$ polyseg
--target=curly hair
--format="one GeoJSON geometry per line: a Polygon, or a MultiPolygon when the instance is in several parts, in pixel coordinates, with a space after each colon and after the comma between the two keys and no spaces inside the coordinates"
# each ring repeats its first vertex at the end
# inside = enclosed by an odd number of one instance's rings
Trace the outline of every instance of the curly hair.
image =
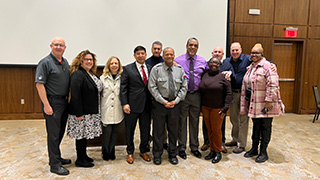
{"type": "Polygon", "coordinates": [[[113,59],[117,59],[119,64],[118,74],[121,75],[123,71],[123,67],[122,66],[119,58],[115,56],[111,56],[107,61],[105,66],[103,70],[103,75],[106,76],[112,72],[110,72],[110,68],[111,60],[113,59]]]}
{"type": "Polygon", "coordinates": [[[91,69],[91,70],[95,75],[97,71],[97,64],[96,55],[88,50],[83,50],[85,51],[81,51],[76,57],[73,61],[71,66],[70,67],[70,75],[71,75],[76,71],[77,71],[83,62],[86,55],[90,54],[91,56],[92,54],[93,60],[93,65],[91,69]]]}

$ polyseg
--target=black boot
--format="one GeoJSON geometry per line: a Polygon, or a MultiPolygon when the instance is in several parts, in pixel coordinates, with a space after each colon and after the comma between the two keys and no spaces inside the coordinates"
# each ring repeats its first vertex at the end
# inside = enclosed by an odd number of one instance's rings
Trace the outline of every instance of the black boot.
{"type": "Polygon", "coordinates": [[[85,159],[86,151],[86,141],[87,141],[84,137],[83,139],[77,140],[76,141],[77,158],[76,162],[75,163],[76,166],[79,167],[93,167],[94,165],[93,163],[89,162],[85,159]]]}
{"type": "Polygon", "coordinates": [[[102,151],[102,156],[103,160],[107,161],[111,158],[109,158],[109,153],[105,150],[102,151]]]}
{"type": "Polygon", "coordinates": [[[244,154],[244,157],[248,158],[258,155],[258,148],[253,146],[249,151],[244,154]]]}
{"type": "Polygon", "coordinates": [[[205,160],[209,160],[215,158],[216,156],[216,152],[214,151],[210,151],[210,152],[206,157],[205,155],[205,160]]]}
{"type": "Polygon", "coordinates": [[[252,147],[249,151],[244,154],[244,157],[248,158],[258,155],[258,149],[260,138],[260,134],[261,120],[254,118],[251,120],[253,121],[252,136],[252,147]]]}
{"type": "Polygon", "coordinates": [[[260,153],[256,159],[255,158],[255,162],[260,163],[262,163],[268,160],[267,147],[264,145],[260,145],[260,153]]]}
{"type": "MultiPolygon", "coordinates": [[[[89,162],[93,162],[94,160],[87,155],[86,150],[85,153],[85,160],[89,162]]],[[[87,147],[87,141],[85,141],[85,147],[87,147]]]]}
{"type": "Polygon", "coordinates": [[[115,152],[115,147],[113,147],[109,155],[110,160],[115,160],[116,159],[115,152]]]}
{"type": "Polygon", "coordinates": [[[216,156],[215,157],[212,161],[212,163],[218,163],[222,158],[221,152],[216,152],[216,156]]]}
{"type": "Polygon", "coordinates": [[[272,124],[272,118],[264,118],[262,119],[261,120],[262,124],[261,129],[261,138],[260,153],[256,159],[255,162],[260,163],[262,163],[268,160],[267,148],[271,138],[272,124]]]}

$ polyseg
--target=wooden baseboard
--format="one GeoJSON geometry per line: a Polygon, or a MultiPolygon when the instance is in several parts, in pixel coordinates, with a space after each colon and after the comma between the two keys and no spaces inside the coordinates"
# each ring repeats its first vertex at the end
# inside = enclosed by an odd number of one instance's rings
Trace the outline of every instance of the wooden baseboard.
{"type": "Polygon", "coordinates": [[[0,120],[19,120],[36,119],[44,119],[43,114],[41,113],[25,113],[21,114],[0,114],[0,120]]]}

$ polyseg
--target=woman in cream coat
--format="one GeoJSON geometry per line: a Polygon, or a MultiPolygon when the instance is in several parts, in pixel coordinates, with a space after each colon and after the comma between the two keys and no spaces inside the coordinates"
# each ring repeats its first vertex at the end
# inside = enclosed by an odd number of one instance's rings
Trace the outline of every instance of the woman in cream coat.
{"type": "Polygon", "coordinates": [[[124,116],[120,100],[119,98],[120,94],[120,80],[123,69],[121,65],[120,61],[118,57],[112,56],[108,60],[101,76],[100,77],[103,87],[101,98],[101,114],[103,126],[102,154],[103,160],[113,160],[116,158],[115,153],[115,146],[117,138],[117,132],[119,124],[123,120],[124,116]]]}

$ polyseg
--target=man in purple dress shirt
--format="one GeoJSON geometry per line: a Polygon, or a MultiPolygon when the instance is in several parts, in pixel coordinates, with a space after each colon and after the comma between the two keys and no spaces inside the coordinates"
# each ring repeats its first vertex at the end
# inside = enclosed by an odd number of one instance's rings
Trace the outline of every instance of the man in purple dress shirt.
{"type": "Polygon", "coordinates": [[[198,149],[199,145],[198,137],[199,123],[199,119],[201,103],[201,98],[199,90],[199,86],[201,79],[202,74],[208,69],[206,61],[204,58],[196,54],[199,46],[199,41],[193,37],[188,39],[186,47],[187,52],[176,58],[175,61],[177,63],[184,69],[187,79],[188,83],[188,91],[185,100],[181,104],[179,124],[178,133],[178,142],[179,156],[184,159],[188,158],[187,157],[185,152],[186,148],[187,136],[187,117],[189,114],[189,141],[190,145],[191,153],[198,158],[201,158],[201,154],[198,149]]]}

